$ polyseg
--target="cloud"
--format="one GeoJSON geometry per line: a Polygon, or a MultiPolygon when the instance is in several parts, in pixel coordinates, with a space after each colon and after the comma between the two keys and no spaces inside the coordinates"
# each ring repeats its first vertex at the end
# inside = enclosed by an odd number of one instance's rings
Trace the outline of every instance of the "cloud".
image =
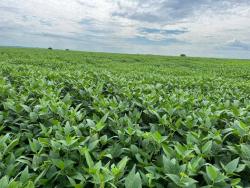
{"type": "Polygon", "coordinates": [[[192,16],[198,16],[208,10],[210,11],[219,12],[223,14],[227,13],[232,7],[237,6],[242,6],[246,5],[249,6],[249,0],[241,0],[237,1],[233,0],[198,0],[194,1],[178,0],[161,0],[157,1],[151,0],[143,1],[145,0],[138,0],[133,3],[124,3],[124,1],[119,1],[119,9],[112,14],[115,16],[126,17],[135,20],[143,21],[145,22],[168,23],[185,22],[194,17],[192,16]]]}
{"type": "Polygon", "coordinates": [[[229,47],[236,49],[243,50],[250,50],[250,43],[243,42],[239,40],[235,40],[237,39],[227,42],[226,46],[229,47]]]}
{"type": "Polygon", "coordinates": [[[78,41],[81,40],[81,39],[74,36],[63,35],[50,33],[29,33],[30,35],[44,37],[52,38],[57,39],[61,39],[74,40],[78,41]]]}
{"type": "Polygon", "coordinates": [[[182,34],[188,32],[188,30],[184,29],[164,29],[148,28],[142,28],[139,30],[143,33],[157,33],[164,34],[169,35],[167,34],[172,35],[177,35],[182,34]]]}
{"type": "Polygon", "coordinates": [[[174,36],[183,34],[189,31],[185,29],[165,29],[147,28],[140,28],[138,34],[138,36],[143,37],[146,39],[153,41],[164,41],[169,40],[170,36],[173,40],[174,38],[176,42],[180,40],[175,39],[174,36]]]}
{"type": "Polygon", "coordinates": [[[161,36],[158,40],[156,36],[152,36],[152,37],[148,39],[148,37],[144,37],[138,36],[138,37],[130,39],[127,39],[127,41],[135,44],[145,45],[154,46],[167,46],[173,44],[180,44],[185,45],[188,43],[185,41],[181,41],[175,38],[167,38],[161,39],[161,36]]]}
{"type": "Polygon", "coordinates": [[[0,0],[0,44],[24,44],[28,46],[51,46],[61,48],[63,43],[64,47],[71,47],[75,49],[85,50],[136,53],[174,54],[185,53],[189,55],[202,56],[218,56],[227,57],[231,56],[240,57],[246,57],[250,55],[245,55],[246,51],[249,47],[246,41],[250,41],[250,0],[198,0],[194,1],[178,0],[67,0],[47,0],[46,3],[42,0],[0,0]],[[238,49],[237,54],[231,49],[238,49]],[[231,41],[232,38],[238,38],[234,41],[231,41]],[[224,48],[225,44],[228,48],[224,48]]]}

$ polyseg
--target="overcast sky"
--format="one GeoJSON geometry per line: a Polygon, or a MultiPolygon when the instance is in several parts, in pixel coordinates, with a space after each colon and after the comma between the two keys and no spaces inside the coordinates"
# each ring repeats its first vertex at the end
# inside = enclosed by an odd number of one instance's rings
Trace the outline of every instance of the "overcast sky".
{"type": "Polygon", "coordinates": [[[250,0],[45,0],[0,0],[0,46],[16,46],[39,47],[67,48],[79,50],[116,52],[129,53],[142,53],[172,55],[179,55],[181,52],[191,56],[206,56],[223,57],[250,58],[250,0]]]}

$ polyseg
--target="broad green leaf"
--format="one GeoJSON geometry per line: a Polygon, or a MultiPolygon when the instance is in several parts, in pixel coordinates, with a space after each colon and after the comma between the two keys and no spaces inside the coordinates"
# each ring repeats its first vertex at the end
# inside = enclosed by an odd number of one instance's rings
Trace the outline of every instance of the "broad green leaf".
{"type": "Polygon", "coordinates": [[[244,144],[239,145],[241,146],[241,148],[242,156],[247,159],[250,159],[250,145],[244,144]]]}
{"type": "Polygon", "coordinates": [[[3,153],[3,155],[4,155],[11,151],[14,147],[18,145],[19,141],[19,139],[14,139],[5,149],[3,153]]]}
{"type": "Polygon", "coordinates": [[[33,122],[37,121],[38,117],[38,114],[35,112],[30,112],[29,115],[32,122],[33,122]]]}
{"type": "Polygon", "coordinates": [[[218,177],[219,173],[217,168],[211,165],[207,166],[206,167],[206,171],[207,175],[211,181],[215,182],[216,178],[218,177]]]}
{"type": "Polygon", "coordinates": [[[237,158],[227,164],[224,168],[227,173],[232,174],[235,170],[236,172],[237,167],[239,163],[239,158],[237,158]]]}
{"type": "Polygon", "coordinates": [[[62,170],[64,170],[65,166],[65,164],[63,160],[57,159],[52,159],[52,164],[53,164],[57,167],[62,170]]]}
{"type": "Polygon", "coordinates": [[[121,171],[124,171],[125,168],[127,163],[129,160],[127,156],[126,156],[117,164],[117,168],[121,171]]]}
{"type": "Polygon", "coordinates": [[[202,153],[207,154],[209,154],[211,151],[212,146],[213,142],[214,141],[208,141],[202,148],[202,153]]]}
{"type": "Polygon", "coordinates": [[[140,175],[137,171],[137,173],[135,173],[135,165],[133,168],[125,179],[125,187],[128,188],[142,188],[142,183],[140,175]]]}
{"type": "Polygon", "coordinates": [[[232,179],[231,181],[231,185],[234,186],[238,185],[241,181],[241,179],[239,178],[235,178],[237,179],[232,179]]]}
{"type": "Polygon", "coordinates": [[[23,171],[20,177],[20,180],[24,185],[27,181],[28,183],[29,177],[28,165],[23,171]]]}
{"type": "Polygon", "coordinates": [[[178,175],[174,174],[166,174],[168,178],[169,177],[172,181],[173,182],[178,185],[180,182],[180,177],[178,175]]]}
{"type": "Polygon", "coordinates": [[[85,153],[85,158],[89,168],[92,168],[94,165],[94,163],[91,157],[91,155],[90,155],[88,150],[86,148],[85,153]]]}
{"type": "Polygon", "coordinates": [[[25,188],[35,188],[34,183],[31,181],[29,181],[27,185],[26,184],[25,188]]]}
{"type": "Polygon", "coordinates": [[[9,182],[9,178],[6,176],[5,176],[1,178],[0,181],[1,188],[8,188],[9,182]]]}

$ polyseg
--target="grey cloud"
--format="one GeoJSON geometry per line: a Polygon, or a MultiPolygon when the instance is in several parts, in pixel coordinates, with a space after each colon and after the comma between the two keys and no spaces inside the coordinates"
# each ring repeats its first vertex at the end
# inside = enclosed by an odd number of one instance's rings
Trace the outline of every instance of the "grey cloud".
{"type": "Polygon", "coordinates": [[[187,29],[163,29],[147,28],[140,28],[140,30],[139,28],[140,32],[145,33],[157,33],[165,35],[179,35],[185,33],[189,32],[188,31],[187,29]]]}
{"type": "Polygon", "coordinates": [[[177,38],[167,38],[160,40],[152,40],[145,38],[147,37],[140,36],[139,37],[128,39],[126,40],[130,43],[138,44],[142,45],[159,46],[157,45],[161,46],[165,46],[173,44],[180,44],[184,45],[188,44],[188,42],[176,39],[177,38]]]}
{"type": "Polygon", "coordinates": [[[45,38],[43,37],[48,38],[59,40],[68,40],[78,42],[88,42],[98,40],[103,40],[103,37],[101,36],[96,35],[93,33],[75,33],[73,32],[65,34],[65,33],[58,34],[45,32],[40,33],[38,32],[27,32],[25,33],[34,36],[45,38]]]}
{"type": "Polygon", "coordinates": [[[4,11],[14,13],[20,13],[20,10],[17,8],[9,6],[0,6],[0,11],[4,11]]]}
{"type": "Polygon", "coordinates": [[[189,18],[197,13],[201,14],[204,12],[201,10],[215,10],[218,12],[225,12],[229,9],[235,6],[244,5],[250,5],[250,1],[246,0],[219,0],[221,1],[215,0],[197,0],[193,1],[179,0],[166,0],[155,2],[157,1],[147,0],[148,1],[142,0],[138,0],[136,7],[132,11],[122,6],[122,4],[119,4],[120,9],[116,12],[113,13],[113,16],[125,17],[134,20],[149,22],[164,23],[170,24],[174,22],[182,22],[189,18]],[[149,7],[152,7],[151,11],[149,7]]]}
{"type": "Polygon", "coordinates": [[[239,40],[232,40],[234,41],[230,41],[225,45],[228,47],[234,48],[237,49],[246,50],[250,50],[250,44],[245,42],[243,42],[239,40]]]}
{"type": "Polygon", "coordinates": [[[13,30],[18,28],[16,27],[12,27],[6,26],[8,27],[4,26],[6,27],[0,26],[0,32],[6,32],[13,31],[13,30]]]}
{"type": "Polygon", "coordinates": [[[85,25],[83,26],[88,25],[92,25],[93,24],[93,20],[91,19],[83,19],[77,23],[81,24],[79,25],[85,25]]]}
{"type": "Polygon", "coordinates": [[[39,22],[43,25],[48,26],[52,26],[52,23],[50,21],[44,20],[40,20],[39,22]]]}
{"type": "Polygon", "coordinates": [[[82,39],[80,39],[76,36],[72,36],[60,34],[48,33],[30,33],[30,35],[44,37],[52,38],[57,39],[61,39],[74,40],[79,41],[82,39]]]}

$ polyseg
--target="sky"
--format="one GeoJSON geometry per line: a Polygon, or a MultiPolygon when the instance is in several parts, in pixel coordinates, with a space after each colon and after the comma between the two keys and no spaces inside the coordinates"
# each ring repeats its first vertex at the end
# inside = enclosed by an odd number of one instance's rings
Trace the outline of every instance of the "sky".
{"type": "Polygon", "coordinates": [[[189,56],[222,57],[231,58],[250,58],[250,0],[45,0],[0,0],[0,46],[17,46],[51,48],[91,51],[113,52],[118,53],[136,53],[147,54],[178,55],[183,53],[189,56]]]}

